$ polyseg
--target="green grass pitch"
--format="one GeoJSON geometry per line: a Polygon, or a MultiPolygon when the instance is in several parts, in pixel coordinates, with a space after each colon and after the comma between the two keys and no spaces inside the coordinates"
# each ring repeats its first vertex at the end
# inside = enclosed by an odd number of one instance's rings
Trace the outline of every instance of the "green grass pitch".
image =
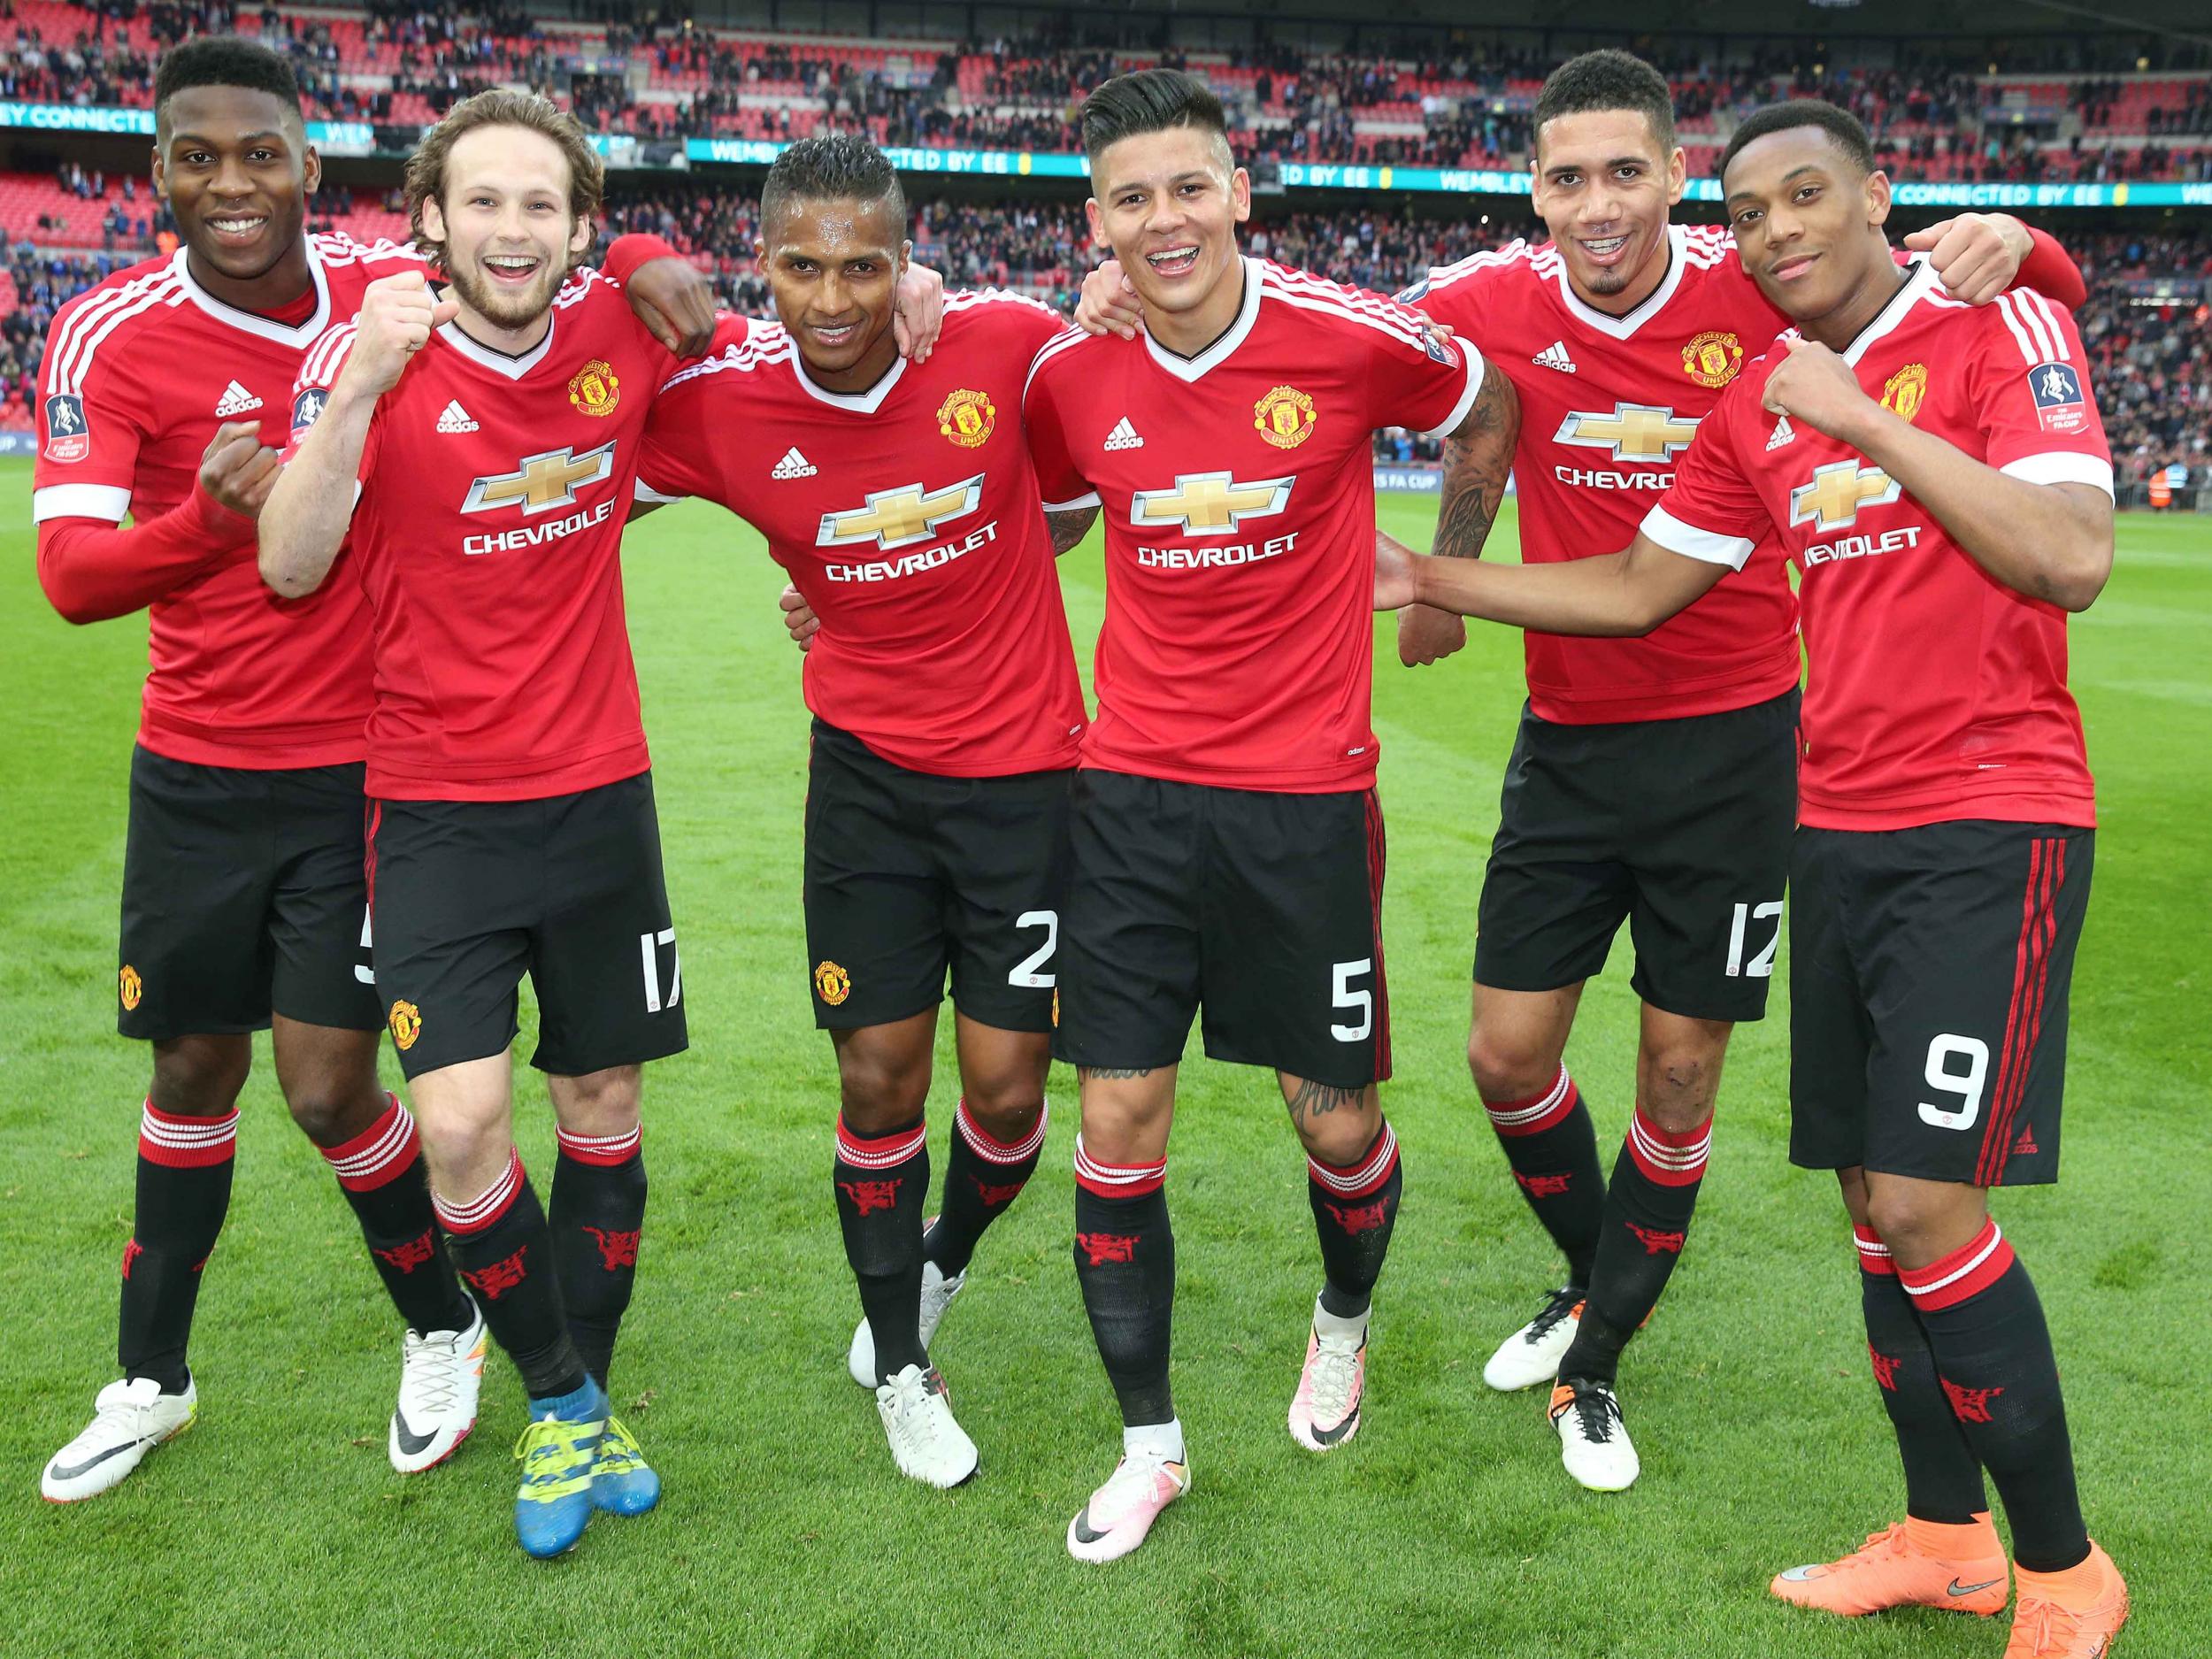
{"type": "MultiPolygon", "coordinates": [[[[1116,1422],[1069,1265],[1073,1079],[1055,1074],[1055,1127],[1035,1187],[989,1238],[936,1353],[984,1459],[980,1479],[951,1495],[900,1480],[842,1354],[856,1311],[827,1188],[834,1070],[810,1018],[798,893],[806,722],[773,602],[781,580],[751,534],[712,509],[679,507],[634,531],[626,572],[694,1035],[691,1052],[651,1070],[646,1118],[654,1203],[615,1390],[669,1486],[654,1517],[597,1520],[578,1555],[548,1566],[521,1556],[508,1525],[520,1394],[495,1359],[476,1438],[449,1468],[403,1480],[384,1458],[398,1335],[333,1182],[287,1121],[264,1050],[245,1096],[237,1189],[198,1320],[201,1424],[109,1496],[65,1509],[40,1502],[35,1476],[109,1378],[144,1055],[112,1033],[114,924],[143,624],[65,626],[35,589],[26,464],[10,462],[0,612],[0,1241],[6,1286],[0,1358],[0,1650],[13,1655],[643,1655],[1455,1654],[1633,1659],[1997,1655],[2003,1626],[1930,1611],[1833,1623],[1767,1599],[1773,1570],[1844,1549],[1902,1511],[1894,1448],[1867,1373],[1849,1241],[1830,1181],[1786,1166],[1785,976],[1770,1020],[1739,1033],[1693,1247],[1623,1379],[1646,1473],[1631,1494],[1599,1498],[1566,1482],[1536,1396],[1487,1394],[1479,1367],[1556,1274],[1469,1088],[1463,1054],[1475,901],[1520,693],[1518,639],[1485,628],[1459,658],[1416,673],[1379,649],[1376,706],[1391,843],[1386,926],[1398,1075],[1385,1095],[1406,1150],[1407,1202],[1378,1302],[1368,1425],[1343,1455],[1312,1457],[1284,1431],[1318,1271],[1298,1151],[1265,1075],[1193,1060],[1171,1168],[1181,1271],[1175,1374],[1196,1479],[1138,1557],[1098,1570],[1066,1559],[1064,1524],[1117,1452],[1116,1422]]],[[[2128,518],[2110,591],[2075,627],[2076,668],[2105,812],[2094,899],[2075,983],[2067,1181],[1998,1200],[2055,1327],[2091,1526],[2131,1577],[2138,1611],[2121,1651],[2156,1659],[2212,1653],[2204,1496],[2212,1481],[2202,1405],[2212,1180],[2205,881],[2212,848],[2212,520],[2128,518]]],[[[1570,1055],[1610,1148],[1629,1110],[1634,1008],[1624,943],[1589,994],[1570,1055]]],[[[1068,600],[1086,653],[1103,602],[1095,543],[1064,562],[1068,600]]],[[[518,1120],[526,1160],[549,1167],[550,1110],[526,1073],[518,1120]]],[[[1385,525],[1425,544],[1432,505],[1386,500],[1385,525]]],[[[940,1164],[954,1090],[948,1046],[933,1116],[940,1164]]]]}

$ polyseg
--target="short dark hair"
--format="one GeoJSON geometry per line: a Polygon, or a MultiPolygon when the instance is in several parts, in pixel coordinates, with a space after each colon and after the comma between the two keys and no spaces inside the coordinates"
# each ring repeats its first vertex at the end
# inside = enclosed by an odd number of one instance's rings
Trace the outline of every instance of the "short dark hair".
{"type": "Polygon", "coordinates": [[[1763,107],[1746,118],[1736,128],[1723,152],[1717,171],[1724,179],[1728,166],[1743,148],[1758,138],[1783,130],[1810,127],[1823,129],[1862,175],[1874,172],[1876,165],[1872,145],[1865,127],[1854,114],[1834,104],[1821,100],[1798,99],[1763,107]]]}
{"type": "Polygon", "coordinates": [[[1094,166],[1108,147],[1127,137],[1187,127],[1210,133],[1227,149],[1228,124],[1222,102],[1205,82],[1179,70],[1152,68],[1130,73],[1104,81],[1086,97],[1078,116],[1083,148],[1094,166]]]}
{"type": "Polygon", "coordinates": [[[196,37],[174,47],[161,57],[156,72],[154,89],[157,120],[161,123],[169,100],[178,92],[201,87],[235,87],[270,94],[298,113],[301,104],[298,82],[289,59],[259,42],[229,35],[196,37]]]}
{"type": "Polygon", "coordinates": [[[1675,148],[1673,94],[1663,76],[1651,65],[1626,51],[1607,49],[1583,53],[1563,63],[1543,81],[1533,107],[1531,129],[1540,146],[1545,124],[1558,117],[1586,112],[1626,111],[1644,115],[1663,153],[1675,148]]]}
{"type": "Polygon", "coordinates": [[[847,201],[886,204],[896,222],[901,241],[906,240],[909,221],[907,203],[896,171],[880,149],[857,134],[837,133],[802,140],[784,150],[773,163],[762,187],[760,220],[763,231],[788,202],[847,201]]]}

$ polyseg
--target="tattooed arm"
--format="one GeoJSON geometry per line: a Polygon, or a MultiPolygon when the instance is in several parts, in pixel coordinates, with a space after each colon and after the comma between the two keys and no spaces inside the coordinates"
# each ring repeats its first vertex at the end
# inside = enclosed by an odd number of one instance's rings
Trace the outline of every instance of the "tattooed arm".
{"type": "Polygon", "coordinates": [[[1047,516],[1054,552],[1056,557],[1072,549],[1081,541],[1097,518],[1100,509],[1094,505],[1064,511],[1048,512],[1047,516]]]}
{"type": "MultiPolygon", "coordinates": [[[[1482,386],[1466,418],[1446,441],[1439,520],[1432,551],[1440,557],[1479,559],[1499,511],[1519,432],[1520,412],[1517,393],[1494,362],[1486,362],[1482,386]]],[[[1461,617],[1417,603],[1399,611],[1399,648],[1402,662],[1409,666],[1433,663],[1463,647],[1466,629],[1461,617]]]]}

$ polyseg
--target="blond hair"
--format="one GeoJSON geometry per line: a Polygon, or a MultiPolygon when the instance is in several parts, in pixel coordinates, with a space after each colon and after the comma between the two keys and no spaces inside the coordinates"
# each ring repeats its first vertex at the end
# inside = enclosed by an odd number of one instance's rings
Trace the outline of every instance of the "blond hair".
{"type": "MultiPolygon", "coordinates": [[[[498,88],[477,93],[459,102],[426,134],[407,164],[404,179],[412,239],[422,257],[437,270],[445,268],[446,245],[428,236],[424,219],[425,203],[436,200],[443,214],[449,159],[454,144],[466,134],[489,127],[511,126],[544,134],[561,150],[570,166],[569,206],[572,219],[595,221],[602,210],[604,165],[575,118],[542,96],[498,88]]],[[[582,263],[590,250],[588,242],[583,253],[572,253],[567,263],[571,271],[582,263]]]]}

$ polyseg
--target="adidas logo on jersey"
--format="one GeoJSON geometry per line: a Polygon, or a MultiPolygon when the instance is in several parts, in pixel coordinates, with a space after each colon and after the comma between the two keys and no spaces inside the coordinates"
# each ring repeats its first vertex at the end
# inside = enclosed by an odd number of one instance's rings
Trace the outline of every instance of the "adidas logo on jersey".
{"type": "Polygon", "coordinates": [[[795,480],[816,475],[818,469],[812,464],[795,447],[790,448],[772,470],[772,478],[783,480],[795,480]]]}
{"type": "Polygon", "coordinates": [[[235,415],[263,408],[263,401],[233,379],[218,402],[214,412],[218,419],[235,415]]]}
{"type": "Polygon", "coordinates": [[[1570,374],[1578,373],[1578,367],[1570,356],[1562,340],[1556,342],[1530,359],[1534,365],[1570,374]]]}
{"type": "Polygon", "coordinates": [[[1119,419],[1103,442],[1103,449],[1108,451],[1129,450],[1143,447],[1144,440],[1136,432],[1125,415],[1119,419]]]}
{"type": "Polygon", "coordinates": [[[436,422],[435,431],[442,434],[457,434],[472,433],[479,430],[479,423],[470,416],[457,400],[449,401],[436,422]]]}
{"type": "Polygon", "coordinates": [[[1793,442],[1795,435],[1785,415],[1778,422],[1765,447],[1766,450],[1770,452],[1793,442]]]}

